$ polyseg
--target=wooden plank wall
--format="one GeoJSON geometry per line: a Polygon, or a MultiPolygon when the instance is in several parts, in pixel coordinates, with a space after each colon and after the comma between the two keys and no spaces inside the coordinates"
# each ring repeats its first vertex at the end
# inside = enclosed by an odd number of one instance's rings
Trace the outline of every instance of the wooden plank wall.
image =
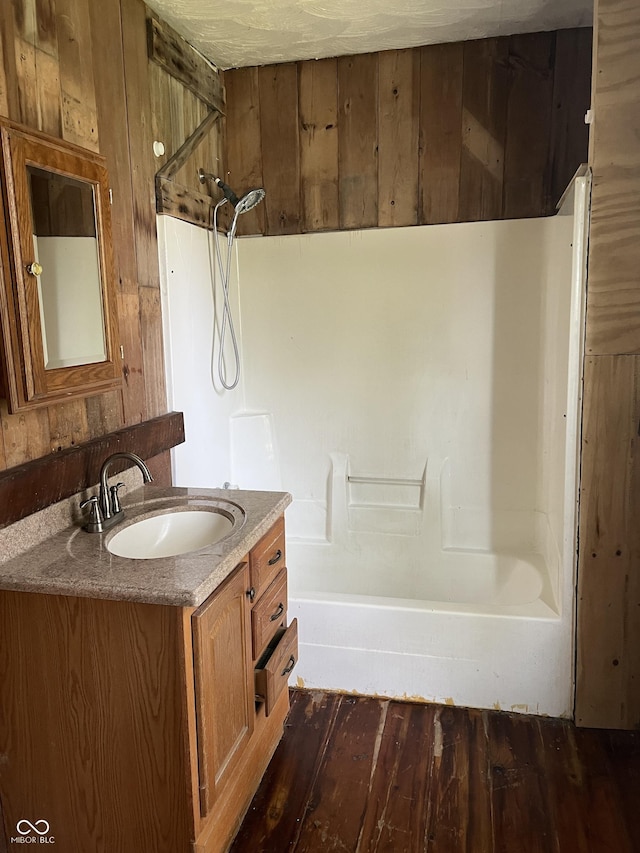
{"type": "MultiPolygon", "coordinates": [[[[165,154],[154,159],[157,172],[179,148],[210,112],[210,108],[187,88],[155,63],[151,62],[148,67],[151,91],[153,139],[163,142],[165,149],[165,154]]],[[[223,123],[219,121],[214,124],[197,148],[192,157],[171,179],[197,193],[207,194],[207,187],[200,183],[197,172],[200,167],[214,174],[223,171],[222,162],[223,123]]]]}
{"type": "Polygon", "coordinates": [[[640,5],[619,0],[597,0],[596,11],[595,62],[591,156],[593,180],[588,283],[578,598],[576,721],[583,725],[616,728],[640,728],[640,5]]]}
{"type": "Polygon", "coordinates": [[[240,233],[276,234],[549,215],[579,164],[587,159],[588,132],[583,119],[590,102],[591,29],[574,29],[311,61],[225,71],[227,98],[227,181],[239,192],[253,185],[266,187],[265,203],[239,220],[240,233]]]}
{"type": "MultiPolygon", "coordinates": [[[[155,210],[154,173],[198,124],[206,109],[198,99],[161,69],[147,62],[146,5],[140,0],[58,0],[54,3],[37,0],[4,0],[0,4],[0,113],[14,120],[105,154],[114,195],[112,218],[121,341],[124,349],[123,390],[10,416],[4,401],[0,401],[0,469],[10,468],[123,427],[149,419],[166,412],[155,210]],[[151,147],[155,138],[165,143],[165,157],[156,160],[151,147]]],[[[201,145],[197,163],[180,180],[196,188],[198,166],[214,171],[221,146],[219,134],[201,145]]]]}

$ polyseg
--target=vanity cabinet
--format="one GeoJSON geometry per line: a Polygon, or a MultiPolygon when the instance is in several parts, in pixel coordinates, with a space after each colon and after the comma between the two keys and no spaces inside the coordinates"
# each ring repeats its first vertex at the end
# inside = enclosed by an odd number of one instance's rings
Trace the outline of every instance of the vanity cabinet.
{"type": "Polygon", "coordinates": [[[287,683],[291,662],[297,659],[295,622],[287,627],[286,577],[283,523],[281,518],[218,588],[197,608],[0,590],[0,849],[11,849],[19,821],[46,821],[59,853],[85,851],[112,853],[223,853],[230,844],[282,734],[289,705],[287,683]]]}

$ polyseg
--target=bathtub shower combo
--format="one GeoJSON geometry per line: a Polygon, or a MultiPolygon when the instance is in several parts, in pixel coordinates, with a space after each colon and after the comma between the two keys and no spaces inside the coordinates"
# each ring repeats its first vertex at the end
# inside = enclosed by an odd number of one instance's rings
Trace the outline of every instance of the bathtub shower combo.
{"type": "Polygon", "coordinates": [[[224,306],[209,275],[207,233],[166,217],[159,218],[163,268],[163,305],[170,406],[184,411],[187,443],[173,451],[175,485],[286,489],[295,499],[287,514],[290,613],[300,620],[300,656],[296,681],[309,687],[562,716],[572,716],[577,492],[586,243],[590,179],[586,173],[573,180],[557,216],[551,218],[237,240],[239,279],[228,290],[239,320],[243,381],[229,392],[212,385],[210,365],[220,346],[211,331],[224,306]]]}

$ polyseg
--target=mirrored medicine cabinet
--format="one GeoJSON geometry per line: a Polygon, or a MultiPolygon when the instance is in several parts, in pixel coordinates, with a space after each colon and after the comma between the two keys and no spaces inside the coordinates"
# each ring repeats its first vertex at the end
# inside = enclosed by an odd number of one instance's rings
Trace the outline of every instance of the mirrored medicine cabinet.
{"type": "Polygon", "coordinates": [[[120,386],[122,379],[119,361],[116,299],[111,239],[109,185],[105,159],[98,154],[27,129],[0,117],[2,203],[0,209],[0,321],[4,386],[1,390],[11,413],[71,398],[87,396],[120,386]]]}

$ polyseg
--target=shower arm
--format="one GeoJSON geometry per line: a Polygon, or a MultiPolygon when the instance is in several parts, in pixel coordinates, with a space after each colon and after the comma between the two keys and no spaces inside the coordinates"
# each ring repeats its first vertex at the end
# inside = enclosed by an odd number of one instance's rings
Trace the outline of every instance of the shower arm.
{"type": "Polygon", "coordinates": [[[242,197],[238,197],[232,189],[221,179],[211,173],[206,172],[201,167],[198,172],[199,181],[203,184],[208,181],[213,181],[222,191],[225,199],[229,201],[233,206],[237,214],[245,213],[252,209],[264,199],[266,193],[263,188],[257,188],[248,190],[242,197]]]}
{"type": "Polygon", "coordinates": [[[205,172],[201,167],[198,172],[199,181],[204,184],[207,181],[213,181],[222,191],[224,196],[235,208],[240,200],[239,198],[227,184],[218,177],[210,173],[205,172]]]}

